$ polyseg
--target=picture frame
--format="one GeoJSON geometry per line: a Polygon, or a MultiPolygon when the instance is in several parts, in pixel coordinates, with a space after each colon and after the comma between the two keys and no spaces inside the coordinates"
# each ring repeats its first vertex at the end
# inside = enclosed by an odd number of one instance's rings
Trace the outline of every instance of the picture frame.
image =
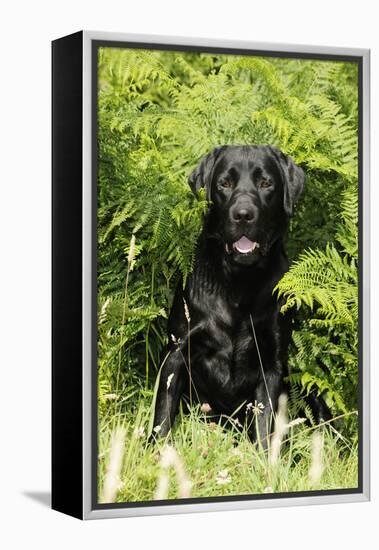
{"type": "Polygon", "coordinates": [[[109,518],[159,514],[248,509],[266,507],[367,501],[370,497],[370,276],[369,235],[370,217],[370,140],[369,131],[370,51],[364,49],[249,42],[195,38],[153,36],[87,31],[82,31],[53,41],[52,49],[52,283],[52,508],[81,519],[109,518]],[[178,52],[285,59],[349,62],[356,65],[358,78],[357,110],[358,114],[358,329],[358,384],[356,389],[358,406],[358,477],[356,486],[344,488],[195,497],[114,502],[100,502],[98,491],[98,349],[97,240],[99,151],[98,136],[99,124],[98,101],[98,56],[100,48],[113,48],[159,52],[178,52]]]}

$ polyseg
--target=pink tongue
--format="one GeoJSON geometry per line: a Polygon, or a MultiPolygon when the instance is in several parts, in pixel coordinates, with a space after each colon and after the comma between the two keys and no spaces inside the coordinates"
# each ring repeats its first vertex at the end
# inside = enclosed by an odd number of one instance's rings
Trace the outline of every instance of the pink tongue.
{"type": "Polygon", "coordinates": [[[247,238],[244,236],[234,243],[234,247],[241,253],[246,253],[250,252],[255,249],[256,243],[251,241],[247,238]]]}

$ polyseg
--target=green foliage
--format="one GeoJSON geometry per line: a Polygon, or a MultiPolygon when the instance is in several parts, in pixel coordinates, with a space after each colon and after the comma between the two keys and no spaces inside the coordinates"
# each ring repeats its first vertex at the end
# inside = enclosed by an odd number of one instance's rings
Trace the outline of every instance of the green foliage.
{"type": "Polygon", "coordinates": [[[298,317],[298,330],[293,333],[294,352],[290,357],[291,376],[292,382],[297,382],[308,391],[316,389],[319,393],[326,392],[327,398],[335,412],[349,412],[357,408],[358,306],[357,256],[358,252],[357,226],[358,196],[356,185],[352,184],[342,193],[340,218],[335,235],[335,242],[328,243],[324,249],[309,249],[302,253],[278,284],[278,293],[287,299],[282,309],[283,313],[292,308],[303,311],[298,317]]]}
{"type": "Polygon", "coordinates": [[[207,206],[204,195],[198,201],[191,194],[187,184],[188,176],[204,154],[216,145],[267,143],[277,146],[303,166],[307,175],[306,190],[291,224],[288,248],[293,267],[278,285],[278,292],[286,298],[284,309],[298,309],[290,361],[292,378],[307,390],[327,391],[334,414],[356,409],[357,364],[357,66],[351,63],[103,48],[99,55],[98,149],[99,153],[98,188],[98,274],[100,407],[104,414],[116,403],[122,409],[133,405],[127,398],[134,390],[151,387],[160,363],[165,339],[165,322],[175,286],[181,275],[185,279],[192,269],[194,246],[201,227],[202,216],[207,206]],[[127,267],[132,234],[136,238],[134,265],[127,267]],[[106,397],[116,393],[114,401],[106,397]]]}

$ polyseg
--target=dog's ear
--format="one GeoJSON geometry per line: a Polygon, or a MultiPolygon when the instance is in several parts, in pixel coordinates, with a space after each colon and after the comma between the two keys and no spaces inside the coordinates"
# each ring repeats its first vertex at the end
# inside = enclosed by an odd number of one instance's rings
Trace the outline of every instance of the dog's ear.
{"type": "Polygon", "coordinates": [[[284,209],[288,216],[292,216],[295,204],[303,191],[305,183],[305,175],[303,169],[296,165],[290,157],[284,154],[279,150],[271,146],[270,148],[278,163],[282,176],[284,187],[284,195],[283,199],[284,209]]]}
{"type": "Polygon", "coordinates": [[[202,159],[200,163],[191,174],[188,179],[189,186],[194,194],[196,195],[200,188],[206,188],[206,195],[209,201],[210,199],[210,190],[211,178],[214,166],[216,161],[220,154],[227,146],[221,146],[215,148],[202,159]]]}

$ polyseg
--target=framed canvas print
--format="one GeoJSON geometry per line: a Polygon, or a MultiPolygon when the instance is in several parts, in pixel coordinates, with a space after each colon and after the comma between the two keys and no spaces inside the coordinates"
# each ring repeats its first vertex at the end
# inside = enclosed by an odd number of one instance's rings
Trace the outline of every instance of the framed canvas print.
{"type": "Polygon", "coordinates": [[[53,41],[53,307],[52,508],[80,518],[95,518],[368,500],[369,487],[369,50],[81,32],[53,41]]]}

